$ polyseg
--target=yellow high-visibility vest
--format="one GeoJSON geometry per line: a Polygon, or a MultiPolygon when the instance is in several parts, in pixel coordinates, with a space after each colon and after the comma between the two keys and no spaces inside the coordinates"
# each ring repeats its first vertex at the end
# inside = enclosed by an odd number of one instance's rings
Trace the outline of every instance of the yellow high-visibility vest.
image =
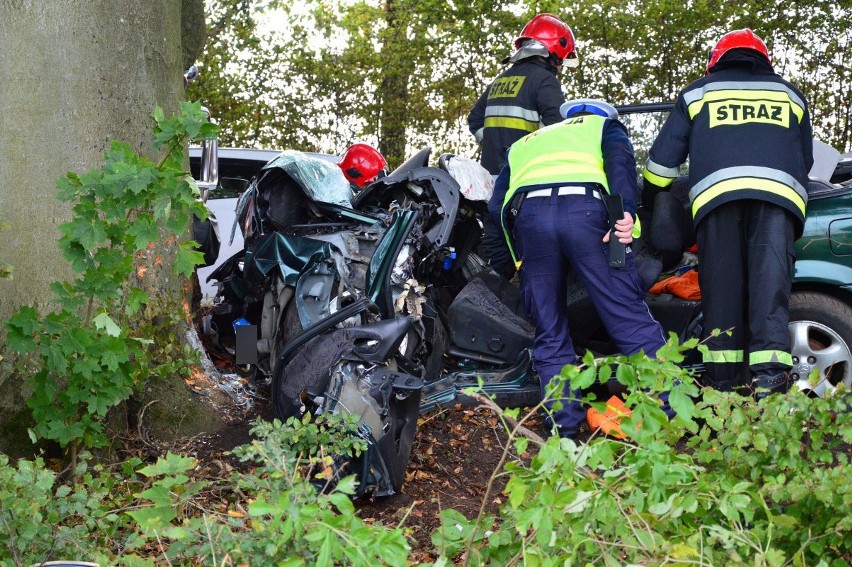
{"type": "Polygon", "coordinates": [[[607,118],[596,115],[583,115],[537,130],[514,143],[509,150],[508,159],[511,173],[509,187],[502,205],[501,223],[514,263],[518,262],[505,221],[506,209],[517,192],[538,187],[593,183],[601,186],[605,192],[610,193],[605,170],[601,143],[603,128],[607,118]]]}

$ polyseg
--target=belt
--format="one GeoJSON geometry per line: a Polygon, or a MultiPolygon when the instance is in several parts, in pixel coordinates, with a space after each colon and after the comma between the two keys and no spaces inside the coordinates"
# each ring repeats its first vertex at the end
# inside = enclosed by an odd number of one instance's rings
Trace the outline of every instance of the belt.
{"type": "Polygon", "coordinates": [[[549,197],[557,190],[557,196],[572,195],[585,195],[590,192],[593,197],[602,201],[601,193],[597,190],[588,188],[583,186],[563,186],[556,188],[548,188],[530,191],[525,193],[524,192],[525,198],[545,197],[549,197]]]}

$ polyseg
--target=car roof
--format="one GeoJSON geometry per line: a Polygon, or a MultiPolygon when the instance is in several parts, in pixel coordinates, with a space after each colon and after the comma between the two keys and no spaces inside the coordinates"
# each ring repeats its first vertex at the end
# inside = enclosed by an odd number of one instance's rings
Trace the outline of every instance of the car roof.
{"type": "MultiPolygon", "coordinates": [[[[233,148],[218,148],[218,154],[220,158],[224,158],[240,160],[254,161],[266,163],[281,153],[281,150],[269,149],[233,148]]],[[[329,161],[335,163],[340,160],[338,156],[316,152],[304,152],[308,155],[329,161]]],[[[192,145],[189,149],[189,156],[192,158],[199,158],[201,154],[201,147],[192,145]]]]}
{"type": "MultiPolygon", "coordinates": [[[[239,148],[218,148],[218,168],[220,177],[240,178],[248,180],[255,176],[264,165],[282,153],[280,150],[239,148]]],[[[201,152],[201,147],[191,146],[189,150],[189,157],[191,174],[197,179],[199,175],[201,152]]],[[[304,154],[333,163],[339,162],[339,157],[334,155],[312,152],[306,152],[304,154]]]]}
{"type": "Polygon", "coordinates": [[[615,106],[620,115],[648,112],[665,111],[671,111],[674,107],[674,102],[651,102],[647,103],[642,103],[622,105],[615,106]]]}

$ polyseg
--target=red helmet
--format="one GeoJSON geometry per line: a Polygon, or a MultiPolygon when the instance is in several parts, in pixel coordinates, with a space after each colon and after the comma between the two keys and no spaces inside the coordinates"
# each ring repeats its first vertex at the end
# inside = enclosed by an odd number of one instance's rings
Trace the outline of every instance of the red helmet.
{"type": "Polygon", "coordinates": [[[750,29],[746,29],[731,31],[722,36],[710,53],[706,69],[707,74],[716,65],[721,57],[731,49],[741,48],[750,49],[759,53],[765,57],[768,62],[771,62],[767,48],[764,42],[750,29]]]}
{"type": "Polygon", "coordinates": [[[378,174],[387,166],[387,162],[380,152],[371,146],[363,143],[356,143],[347,148],[342,158],[338,164],[347,180],[356,184],[359,188],[364,186],[374,180],[378,174]]]}
{"type": "Polygon", "coordinates": [[[575,48],[575,38],[570,28],[557,17],[551,14],[544,13],[535,16],[523,29],[520,35],[515,41],[515,48],[519,50],[523,39],[534,39],[540,42],[547,48],[549,52],[560,60],[576,57],[575,48]]]}

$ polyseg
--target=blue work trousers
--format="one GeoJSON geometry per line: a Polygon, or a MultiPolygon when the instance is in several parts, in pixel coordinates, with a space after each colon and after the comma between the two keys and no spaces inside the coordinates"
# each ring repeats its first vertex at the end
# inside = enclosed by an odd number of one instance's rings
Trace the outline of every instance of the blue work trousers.
{"type": "MultiPolygon", "coordinates": [[[[586,194],[524,198],[514,224],[513,233],[517,251],[522,262],[520,273],[522,298],[525,309],[536,325],[534,348],[535,367],[541,379],[542,395],[549,381],[566,365],[575,363],[577,356],[569,331],[567,315],[567,272],[573,268],[587,291],[608,333],[621,353],[629,355],[642,351],[652,356],[666,343],[662,327],[652,316],[644,300],[645,291],[634,264],[633,254],[628,252],[625,267],[620,269],[609,267],[608,244],[601,242],[609,227],[605,205],[589,188],[586,194]]],[[[574,436],[586,413],[579,399],[582,392],[565,389],[562,409],[554,413],[552,418],[562,436],[574,436]]]]}

